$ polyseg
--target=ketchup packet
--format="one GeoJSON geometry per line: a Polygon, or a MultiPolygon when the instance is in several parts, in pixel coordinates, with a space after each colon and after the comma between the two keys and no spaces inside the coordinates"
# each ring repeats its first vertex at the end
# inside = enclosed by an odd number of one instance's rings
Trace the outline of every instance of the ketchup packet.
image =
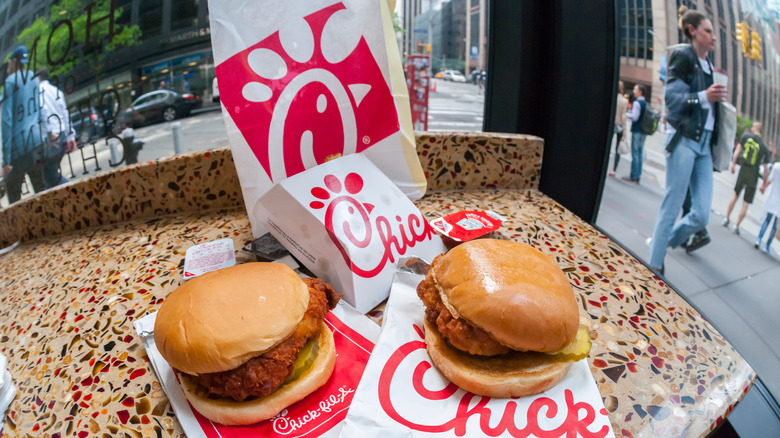
{"type": "Polygon", "coordinates": [[[460,243],[484,236],[500,228],[504,218],[496,213],[488,210],[489,211],[462,211],[445,216],[431,221],[431,225],[436,231],[453,240],[460,243]]]}
{"type": "MultiPolygon", "coordinates": [[[[561,382],[545,392],[531,396],[503,399],[480,396],[465,391],[447,380],[433,365],[425,347],[423,325],[425,309],[416,292],[416,287],[425,275],[403,268],[396,272],[390,296],[385,312],[381,334],[375,346],[342,429],[341,437],[445,437],[460,436],[521,437],[609,438],[614,437],[608,415],[586,359],[576,362],[561,382]]],[[[421,265],[406,263],[402,259],[401,265],[415,267],[421,265]]]]}

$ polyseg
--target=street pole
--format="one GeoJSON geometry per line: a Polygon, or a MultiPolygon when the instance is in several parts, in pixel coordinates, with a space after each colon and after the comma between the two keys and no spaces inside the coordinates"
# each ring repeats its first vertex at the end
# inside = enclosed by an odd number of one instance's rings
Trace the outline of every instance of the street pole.
{"type": "Polygon", "coordinates": [[[485,54],[486,50],[485,45],[486,14],[486,7],[485,0],[479,0],[479,37],[478,60],[478,66],[481,71],[485,71],[485,54]]]}
{"type": "Polygon", "coordinates": [[[470,73],[471,49],[471,0],[466,0],[466,22],[465,55],[465,75],[468,79],[470,73]]]}

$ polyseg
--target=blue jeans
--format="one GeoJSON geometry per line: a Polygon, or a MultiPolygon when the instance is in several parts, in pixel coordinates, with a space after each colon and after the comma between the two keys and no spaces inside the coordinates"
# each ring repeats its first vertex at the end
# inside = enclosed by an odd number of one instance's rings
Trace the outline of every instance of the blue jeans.
{"type": "Polygon", "coordinates": [[[643,157],[643,153],[646,135],[640,132],[632,132],[631,148],[632,158],[630,173],[630,180],[639,181],[642,171],[643,157]]]}
{"type": "Polygon", "coordinates": [[[763,223],[756,241],[756,245],[760,245],[761,240],[770,223],[774,220],[773,225],[765,246],[765,250],[768,251],[771,244],[774,239],[777,230],[779,218],[777,216],[770,213],[767,213],[765,220],[763,223]]]}
{"type": "MultiPolygon", "coordinates": [[[[43,163],[42,170],[43,178],[46,188],[51,188],[67,182],[69,181],[62,176],[60,169],[60,162],[63,156],[62,154],[56,153],[51,157],[43,163]]],[[[61,135],[57,141],[59,148],[59,152],[64,150],[66,140],[65,135],[61,135]]],[[[48,142],[46,144],[48,147],[48,142]]]]}
{"type": "MultiPolygon", "coordinates": [[[[665,195],[660,208],[653,235],[649,257],[649,262],[652,267],[661,268],[663,264],[667,246],[676,247],[685,241],[694,233],[705,227],[708,223],[713,194],[713,170],[710,146],[711,131],[705,131],[699,142],[683,137],[671,154],[666,155],[666,180],[665,195]],[[675,222],[690,186],[691,210],[684,216],[675,222]]],[[[674,135],[667,134],[666,145],[674,135]]]]}

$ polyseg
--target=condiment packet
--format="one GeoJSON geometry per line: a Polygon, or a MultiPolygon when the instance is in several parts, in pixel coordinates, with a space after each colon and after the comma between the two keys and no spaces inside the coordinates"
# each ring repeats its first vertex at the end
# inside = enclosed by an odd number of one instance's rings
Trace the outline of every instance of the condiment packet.
{"type": "Polygon", "coordinates": [[[196,412],[184,396],[176,374],[160,354],[155,345],[153,334],[156,312],[145,316],[134,323],[134,327],[141,337],[149,359],[187,437],[192,438],[270,437],[317,436],[336,437],[339,433],[356,388],[380,331],[380,327],[346,303],[340,301],[335,309],[326,315],[325,322],[333,332],[337,355],[335,367],[331,377],[326,384],[302,400],[290,406],[271,419],[248,426],[225,426],[212,422],[196,412]]]}
{"type": "Polygon", "coordinates": [[[423,332],[424,306],[416,294],[416,286],[425,277],[419,274],[397,271],[390,297],[386,308],[382,331],[364,373],[342,430],[341,437],[381,436],[386,437],[515,436],[552,437],[614,437],[607,413],[586,359],[575,363],[561,383],[539,395],[507,399],[489,398],[468,393],[446,380],[433,365],[426,351],[423,332]]]}
{"type": "Polygon", "coordinates": [[[431,226],[437,231],[447,237],[457,242],[465,242],[488,234],[500,228],[504,218],[495,212],[489,211],[460,211],[431,221],[431,226]]]}
{"type": "Polygon", "coordinates": [[[233,240],[229,238],[222,239],[192,246],[186,250],[183,277],[185,280],[190,279],[205,273],[236,265],[234,245],[233,240]]]}

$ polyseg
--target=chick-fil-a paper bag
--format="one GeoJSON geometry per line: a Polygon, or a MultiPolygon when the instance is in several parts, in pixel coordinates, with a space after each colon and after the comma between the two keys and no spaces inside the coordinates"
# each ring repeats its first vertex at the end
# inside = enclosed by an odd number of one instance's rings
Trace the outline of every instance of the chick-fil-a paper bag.
{"type": "Polygon", "coordinates": [[[153,331],[157,313],[150,314],[133,323],[141,338],[151,363],[186,435],[190,438],[289,437],[316,436],[337,437],[374,343],[379,335],[379,326],[348,305],[340,302],[334,310],[326,315],[325,323],[333,332],[337,355],[334,371],[327,383],[302,400],[290,406],[271,419],[247,426],[225,426],[210,421],[197,412],[185,398],[175,372],[160,354],[154,342],[153,331]]]}
{"type": "MultiPolygon", "coordinates": [[[[249,209],[271,187],[285,178],[322,163],[330,156],[363,153],[380,168],[412,200],[425,194],[426,181],[416,152],[406,85],[390,17],[393,1],[377,0],[210,0],[209,7],[212,41],[221,102],[232,151],[245,202],[249,209]]],[[[265,234],[260,220],[250,209],[249,216],[255,238],[265,234]]]]}
{"type": "Polygon", "coordinates": [[[312,272],[344,294],[344,299],[365,314],[388,297],[396,264],[399,257],[413,255],[431,259],[445,251],[442,241],[416,206],[369,160],[361,154],[352,154],[328,162],[281,181],[263,196],[253,208],[257,217],[264,218],[263,226],[312,272]]]}
{"type": "Polygon", "coordinates": [[[489,398],[466,392],[447,380],[434,367],[426,351],[423,331],[424,307],[416,293],[416,287],[425,276],[418,274],[398,271],[385,312],[382,331],[357,390],[340,436],[347,438],[369,436],[396,437],[475,437],[482,436],[556,438],[595,438],[614,437],[608,416],[586,360],[575,363],[566,376],[558,385],[538,395],[508,399],[489,398]]]}

